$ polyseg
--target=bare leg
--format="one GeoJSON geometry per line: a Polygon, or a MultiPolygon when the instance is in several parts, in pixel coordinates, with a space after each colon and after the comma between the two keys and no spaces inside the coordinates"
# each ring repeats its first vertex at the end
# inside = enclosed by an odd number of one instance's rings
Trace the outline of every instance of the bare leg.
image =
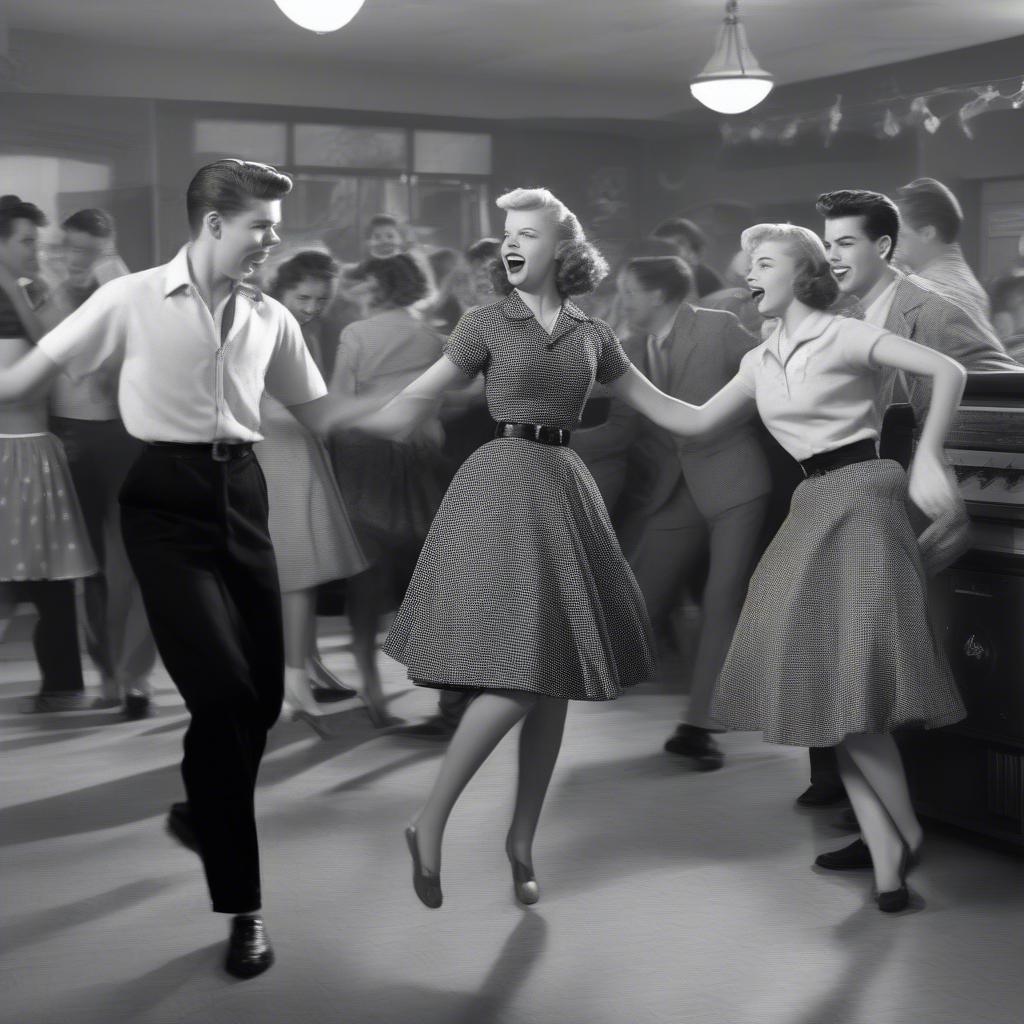
{"type": "Polygon", "coordinates": [[[469,781],[508,731],[532,709],[537,699],[533,694],[485,692],[475,698],[466,710],[451,740],[439,773],[426,803],[414,822],[417,832],[421,860],[425,869],[437,873],[440,868],[442,838],[445,826],[456,801],[469,781]]]}
{"type": "Polygon", "coordinates": [[[294,710],[301,710],[317,716],[321,711],[314,698],[306,670],[311,620],[315,621],[315,590],[309,589],[281,593],[284,634],[285,658],[285,701],[294,710]]]}
{"type": "Polygon", "coordinates": [[[893,737],[888,734],[858,734],[845,737],[845,745],[898,831],[912,851],[917,851],[923,839],[923,830],[914,811],[900,754],[893,737]]]}
{"type": "Polygon", "coordinates": [[[347,609],[353,635],[353,654],[361,680],[363,698],[371,714],[381,720],[385,719],[382,684],[377,663],[377,633],[379,628],[382,591],[386,578],[382,579],[382,570],[376,564],[348,581],[347,609]]]}
{"type": "Polygon", "coordinates": [[[877,889],[881,892],[894,890],[899,887],[899,868],[902,852],[900,835],[887,811],[860,768],[859,763],[847,745],[848,737],[836,749],[840,773],[863,836],[871,854],[877,889]]]}
{"type": "Polygon", "coordinates": [[[515,808],[508,836],[508,847],[514,856],[524,865],[532,868],[532,846],[543,805],[562,741],[568,701],[540,696],[525,718],[520,735],[518,781],[515,808]]]}

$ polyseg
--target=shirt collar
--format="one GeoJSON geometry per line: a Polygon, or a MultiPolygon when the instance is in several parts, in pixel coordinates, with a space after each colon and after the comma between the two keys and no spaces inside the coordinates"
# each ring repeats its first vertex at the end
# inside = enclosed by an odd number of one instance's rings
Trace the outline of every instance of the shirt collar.
{"type": "MultiPolygon", "coordinates": [[[[164,278],[164,298],[195,285],[191,276],[188,259],[188,246],[186,243],[166,266],[164,278]]],[[[256,286],[245,282],[235,283],[234,289],[237,294],[246,298],[255,304],[262,301],[262,291],[256,286]]]]}
{"type": "MultiPolygon", "coordinates": [[[[823,335],[835,318],[834,314],[824,311],[814,311],[803,320],[792,336],[789,337],[790,347],[787,360],[798,347],[823,335]]],[[[761,357],[762,362],[769,353],[780,362],[779,347],[784,326],[782,318],[778,318],[774,326],[762,345],[761,357]]]]}
{"type": "MultiPolygon", "coordinates": [[[[502,313],[509,319],[523,321],[534,317],[533,313],[522,299],[517,290],[513,289],[501,304],[502,313]]],[[[589,322],[591,318],[572,302],[568,299],[563,299],[561,310],[578,322],[589,322]]]]}

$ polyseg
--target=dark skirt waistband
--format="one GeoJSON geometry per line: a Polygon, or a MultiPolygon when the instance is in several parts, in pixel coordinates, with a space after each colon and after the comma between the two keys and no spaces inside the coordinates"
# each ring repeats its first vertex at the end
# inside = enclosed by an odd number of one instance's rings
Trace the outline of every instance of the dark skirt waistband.
{"type": "Polygon", "coordinates": [[[564,446],[568,444],[572,433],[567,429],[539,424],[526,424],[506,422],[497,422],[494,436],[497,438],[506,437],[521,438],[552,446],[564,446]]]}
{"type": "Polygon", "coordinates": [[[857,463],[879,458],[876,439],[866,438],[826,452],[819,453],[799,463],[806,477],[819,476],[832,470],[857,463]]]}

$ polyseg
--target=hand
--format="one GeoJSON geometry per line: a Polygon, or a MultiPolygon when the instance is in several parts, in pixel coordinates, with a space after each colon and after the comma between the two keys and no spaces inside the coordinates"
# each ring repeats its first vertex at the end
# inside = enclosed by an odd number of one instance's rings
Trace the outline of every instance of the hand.
{"type": "Polygon", "coordinates": [[[911,465],[909,477],[908,491],[910,499],[931,519],[936,519],[944,512],[955,505],[957,492],[955,480],[947,468],[941,456],[928,449],[918,448],[911,465]]]}

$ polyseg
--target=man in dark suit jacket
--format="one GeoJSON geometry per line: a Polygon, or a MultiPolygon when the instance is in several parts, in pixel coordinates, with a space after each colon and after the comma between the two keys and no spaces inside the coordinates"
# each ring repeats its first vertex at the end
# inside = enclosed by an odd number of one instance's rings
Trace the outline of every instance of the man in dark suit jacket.
{"type": "MultiPolygon", "coordinates": [[[[720,767],[723,757],[711,734],[718,729],[709,712],[714,686],[729,645],[759,547],[771,483],[767,461],[752,424],[696,445],[688,444],[614,404],[606,427],[576,435],[576,446],[594,474],[618,522],[621,542],[642,590],[653,623],[666,616],[708,546],[710,562],[702,603],[702,622],[686,715],[665,749],[691,758],[702,770],[720,767]]],[[[637,334],[625,344],[631,359],[662,391],[695,404],[702,404],[734,376],[743,354],[757,343],[729,312],[695,308],[684,301],[692,286],[689,270],[677,256],[633,259],[626,267],[620,284],[623,307],[637,334]]]]}

